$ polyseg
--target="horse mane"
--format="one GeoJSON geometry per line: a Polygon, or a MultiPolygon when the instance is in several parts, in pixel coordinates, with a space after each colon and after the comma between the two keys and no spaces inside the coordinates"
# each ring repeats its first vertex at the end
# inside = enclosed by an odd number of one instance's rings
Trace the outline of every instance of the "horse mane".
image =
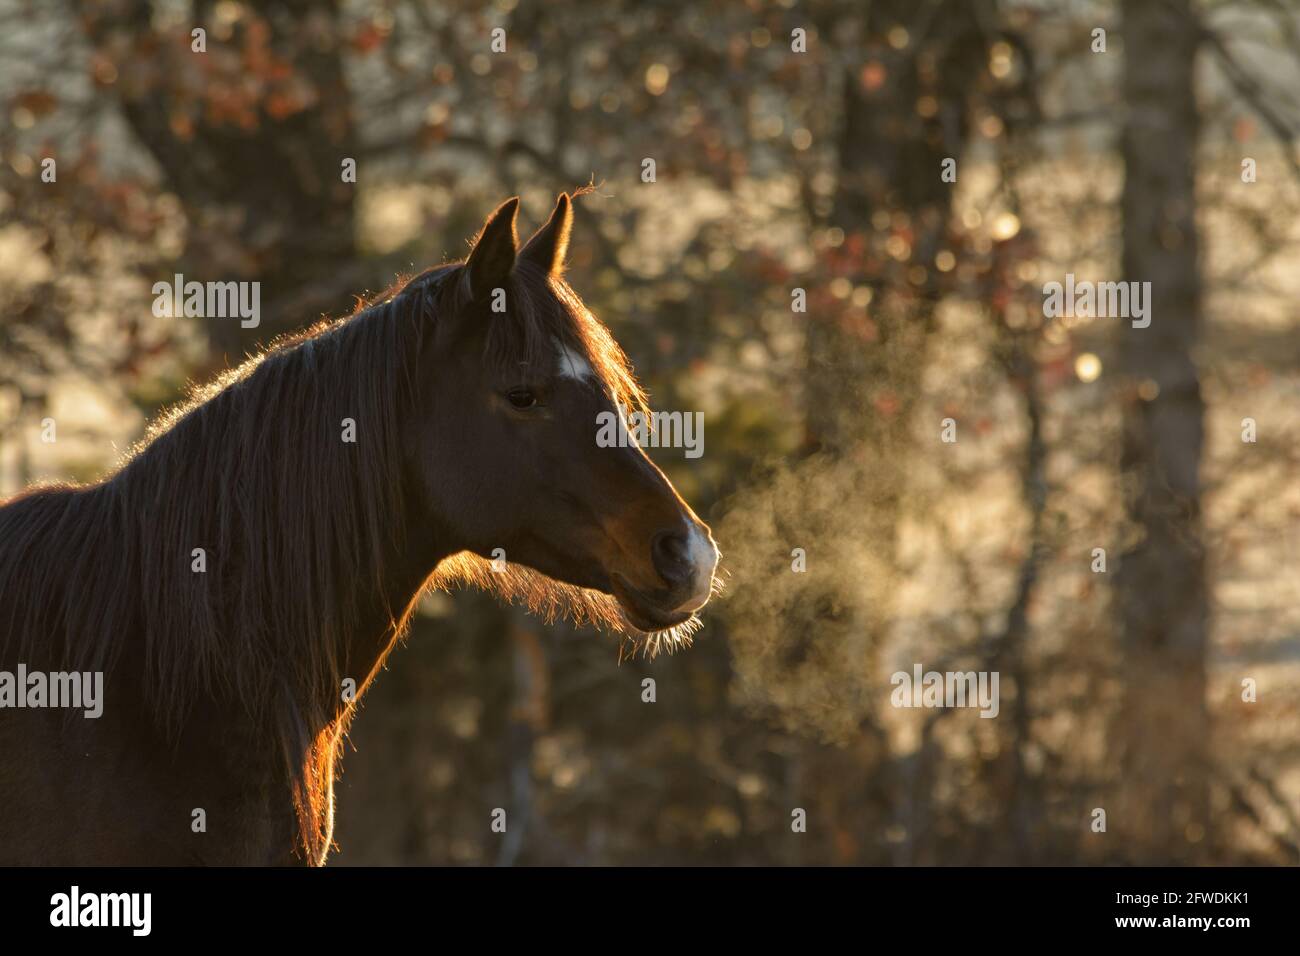
{"type": "MultiPolygon", "coordinates": [[[[400,283],[347,316],[286,338],[200,389],[159,419],[113,473],[94,485],[35,488],[0,506],[0,645],[65,669],[111,672],[120,660],[124,634],[143,634],[144,689],[157,724],[174,739],[199,695],[234,701],[283,754],[307,859],[320,864],[331,845],[333,768],[354,707],[342,701],[342,680],[370,676],[347,673],[347,637],[362,620],[364,600],[384,596],[384,579],[403,544],[401,443],[399,426],[416,407],[421,343],[438,319],[469,307],[463,263],[452,263],[400,283]],[[344,418],[356,421],[356,444],[339,441],[344,418]],[[207,573],[192,572],[193,551],[206,551],[207,573]]],[[[512,308],[488,332],[484,360],[495,363],[550,361],[552,337],[583,354],[614,401],[643,410],[646,401],[619,346],[564,281],[520,261],[510,281],[512,308]]],[[[427,583],[433,586],[477,585],[542,612],[622,632],[626,626],[612,596],[559,583],[522,567],[495,575],[479,557],[464,552],[443,562],[427,583]]],[[[396,644],[409,620],[414,603],[384,609],[396,644]]]]}

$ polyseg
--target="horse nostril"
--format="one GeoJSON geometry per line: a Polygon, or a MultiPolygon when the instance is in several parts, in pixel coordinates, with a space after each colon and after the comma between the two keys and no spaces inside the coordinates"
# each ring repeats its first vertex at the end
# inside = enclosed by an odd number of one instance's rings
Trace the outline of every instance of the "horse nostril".
{"type": "Polygon", "coordinates": [[[685,535],[675,532],[659,532],[652,542],[652,560],[655,569],[666,582],[674,586],[687,583],[693,576],[694,570],[689,557],[689,543],[685,535]]]}

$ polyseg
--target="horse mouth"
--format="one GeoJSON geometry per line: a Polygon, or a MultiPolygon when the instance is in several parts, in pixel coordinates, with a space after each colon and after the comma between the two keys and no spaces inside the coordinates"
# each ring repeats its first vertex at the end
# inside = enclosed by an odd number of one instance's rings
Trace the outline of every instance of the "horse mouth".
{"type": "Polygon", "coordinates": [[[663,609],[644,593],[636,588],[623,576],[615,572],[610,575],[611,590],[618,602],[627,621],[638,630],[650,633],[672,629],[694,617],[693,612],[668,611],[663,609]]]}

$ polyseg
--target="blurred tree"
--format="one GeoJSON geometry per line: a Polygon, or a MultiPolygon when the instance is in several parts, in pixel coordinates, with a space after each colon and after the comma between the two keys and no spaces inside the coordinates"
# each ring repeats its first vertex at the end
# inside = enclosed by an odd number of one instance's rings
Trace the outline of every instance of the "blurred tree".
{"type": "Polygon", "coordinates": [[[168,20],[152,0],[77,0],[82,22],[92,43],[96,74],[113,80],[105,84],[120,103],[122,115],[192,219],[178,267],[189,279],[230,278],[261,282],[262,325],[252,329],[235,322],[205,322],[217,360],[235,364],[257,344],[330,313],[345,312],[368,276],[358,269],[355,240],[355,182],[343,181],[343,160],[358,158],[350,94],[340,58],[344,38],[336,0],[271,0],[255,5],[198,3],[193,19],[168,20]],[[204,31],[200,50],[194,31],[204,31]]]}
{"type": "Polygon", "coordinates": [[[1209,719],[1206,700],[1207,603],[1199,478],[1204,442],[1204,406],[1193,352],[1200,338],[1202,301],[1195,182],[1199,122],[1193,75],[1201,31],[1190,0],[1123,4],[1125,121],[1121,148],[1125,165],[1122,278],[1133,283],[1148,283],[1153,296],[1151,326],[1137,329],[1120,319],[1119,346],[1126,383],[1123,402],[1124,425],[1120,462],[1125,507],[1132,526],[1116,579],[1125,693],[1121,730],[1126,749],[1120,784],[1125,808],[1117,821],[1135,860],[1187,863],[1203,858],[1211,839],[1208,782],[1209,719]]]}

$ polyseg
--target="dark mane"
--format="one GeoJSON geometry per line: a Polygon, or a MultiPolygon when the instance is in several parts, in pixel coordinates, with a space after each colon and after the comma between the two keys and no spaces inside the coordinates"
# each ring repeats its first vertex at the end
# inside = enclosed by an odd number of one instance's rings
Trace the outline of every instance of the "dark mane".
{"type": "MultiPolygon", "coordinates": [[[[317,862],[328,849],[335,756],[353,708],[340,699],[344,677],[363,682],[369,675],[350,673],[345,640],[364,613],[363,603],[381,598],[392,557],[403,549],[404,528],[395,521],[403,491],[400,427],[416,406],[421,343],[438,319],[467,307],[461,263],[433,269],[358,308],[350,317],[287,338],[202,389],[160,419],[116,471],[95,485],[49,487],[26,492],[0,509],[0,644],[62,669],[111,672],[121,661],[124,633],[141,632],[145,689],[158,725],[174,736],[201,694],[241,707],[283,752],[308,858],[317,862]],[[344,418],[356,422],[356,444],[340,442],[344,418]],[[192,551],[206,551],[207,573],[192,572],[192,551]]],[[[613,399],[635,409],[645,402],[620,348],[565,283],[522,263],[511,281],[509,321],[492,323],[484,361],[505,364],[551,361],[553,337],[584,355],[613,399]]],[[[433,583],[472,582],[552,614],[568,610],[579,620],[618,626],[614,600],[522,570],[484,577],[478,558],[460,554],[439,567],[433,583]]],[[[404,629],[412,607],[383,607],[394,641],[404,629]]]]}

